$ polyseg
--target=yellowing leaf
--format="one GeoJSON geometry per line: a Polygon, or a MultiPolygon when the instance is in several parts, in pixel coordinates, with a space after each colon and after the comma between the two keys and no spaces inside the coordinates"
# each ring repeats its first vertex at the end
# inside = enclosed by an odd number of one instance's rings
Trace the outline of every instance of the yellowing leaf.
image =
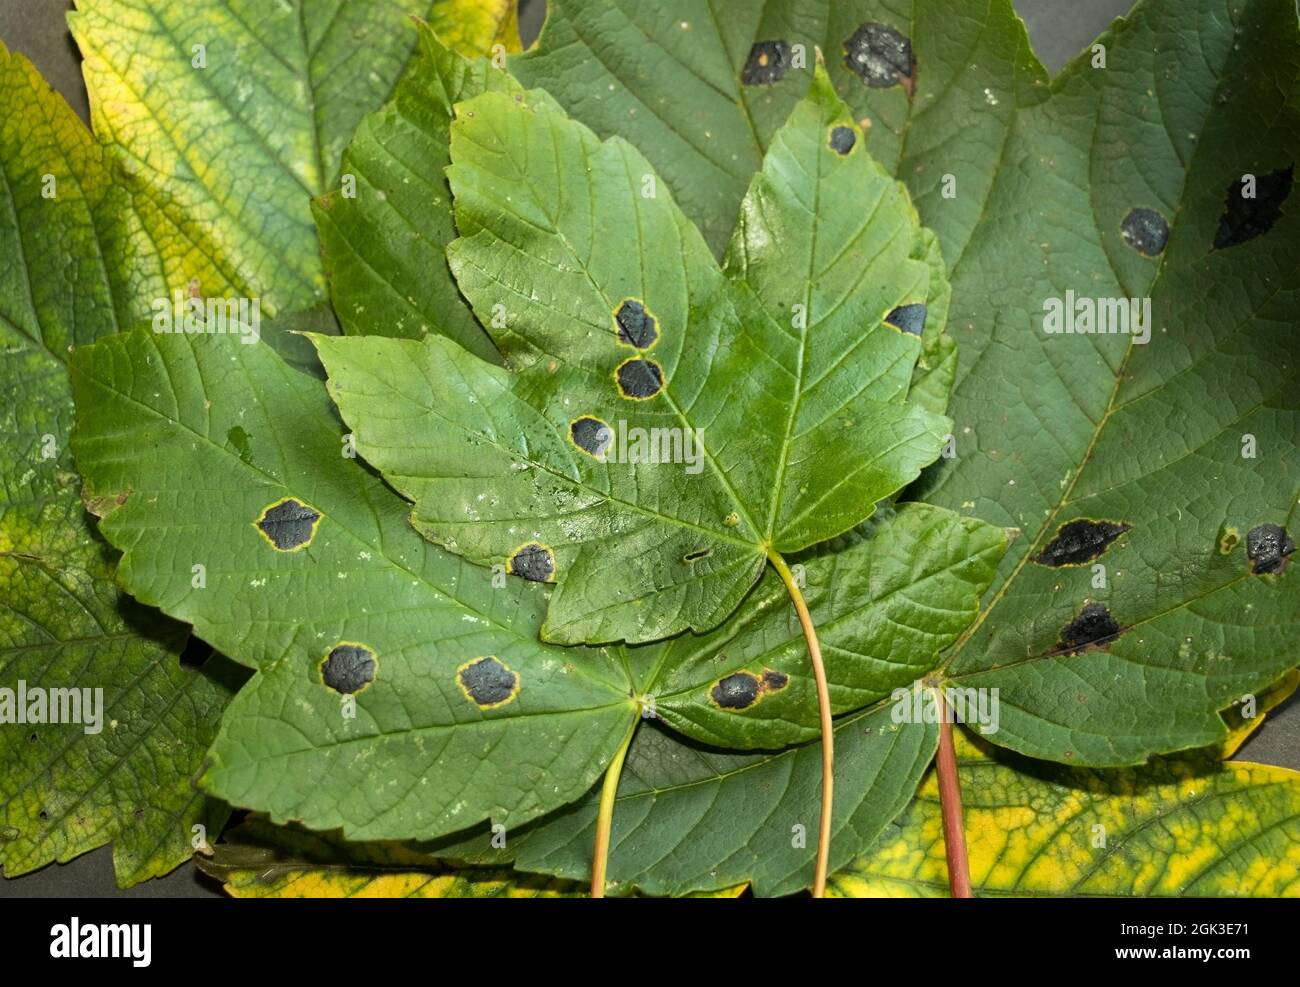
{"type": "Polygon", "coordinates": [[[206,296],[244,295],[261,298],[268,311],[308,307],[324,295],[324,279],[309,201],[337,184],[341,154],[361,118],[387,100],[416,43],[411,17],[435,14],[431,0],[186,0],[80,0],[69,24],[82,52],[94,132],[111,150],[130,200],[120,212],[125,234],[117,246],[145,257],[135,275],[163,281],[170,291],[189,291],[193,281],[206,296]]]}
{"type": "MultiPolygon", "coordinates": [[[[1300,897],[1300,772],[1241,761],[1220,765],[1210,753],[1160,759],[1140,768],[1108,770],[1077,769],[1031,761],[959,735],[957,749],[960,779],[967,796],[965,819],[972,882],[976,896],[1300,897]]],[[[949,892],[936,780],[931,773],[911,805],[869,851],[830,879],[828,895],[847,897],[938,897],[949,892]]]]}
{"type": "Polygon", "coordinates": [[[0,690],[0,865],[10,878],[111,842],[117,881],[124,886],[165,873],[189,856],[192,825],[219,830],[228,810],[194,790],[192,783],[228,695],[227,687],[179,663],[186,629],[126,599],[114,588],[110,561],[88,523],[67,447],[72,415],[71,389],[64,363],[70,348],[116,331],[131,291],[104,262],[117,248],[110,204],[116,192],[98,146],[67,105],[51,91],[27,60],[0,47],[0,272],[0,690]]]}
{"type": "Polygon", "coordinates": [[[467,58],[492,55],[494,46],[501,45],[500,54],[515,53],[521,50],[518,27],[516,0],[440,0],[430,13],[429,24],[443,44],[467,58]]]}
{"type": "MultiPolygon", "coordinates": [[[[579,883],[501,869],[455,867],[399,843],[347,843],[333,834],[318,834],[294,827],[276,827],[255,816],[225,836],[226,841],[214,847],[211,855],[195,859],[202,872],[222,881],[225,891],[237,898],[389,898],[584,897],[588,890],[579,883]]],[[[699,897],[737,897],[746,889],[744,884],[699,897]]]]}

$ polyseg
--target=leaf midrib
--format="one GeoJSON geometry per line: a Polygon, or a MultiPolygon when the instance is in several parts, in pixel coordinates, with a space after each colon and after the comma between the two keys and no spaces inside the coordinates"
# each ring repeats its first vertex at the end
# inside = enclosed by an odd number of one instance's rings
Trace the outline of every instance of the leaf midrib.
{"type": "MultiPolygon", "coordinates": [[[[1007,593],[1055,523],[1062,509],[1070,503],[1070,498],[1079,480],[1085,472],[1100,436],[1116,411],[1116,401],[1123,387],[1125,370],[1134,350],[1134,336],[1130,334],[1106,408],[1093,430],[1084,454],[1056,503],[1050,509],[1033,541],[1027,548],[1006,579],[938,666],[942,673],[954,662],[1007,593]]],[[[1184,169],[1178,200],[1173,211],[1174,222],[1170,224],[1171,231],[1177,228],[1188,190],[1189,178],[1206,142],[1198,141],[1191,158],[1184,169]]],[[[1088,201],[1093,214],[1093,224],[1099,235],[1097,248],[1105,258],[1116,287],[1123,289],[1124,284],[1105,245],[1101,240],[1101,230],[1097,228],[1094,198],[1089,190],[1088,201]]],[[[1201,122],[1201,131],[1215,106],[1227,75],[1220,66],[1213,95],[1206,101],[1206,113],[1201,122]]],[[[1066,71],[1053,82],[1050,96],[1057,97],[1084,58],[1082,52],[1066,71]]],[[[1097,106],[1087,157],[1090,171],[1101,109],[1103,105],[1104,86],[1097,96],[1097,106]]],[[[1167,267],[1169,254],[1166,250],[1161,256],[1158,267],[1147,287],[1148,295],[1154,295],[1167,267]]],[[[1009,138],[1003,145],[995,170],[1000,170],[1009,138]]],[[[1016,111],[1008,128],[1008,138],[1018,118],[1016,111]]],[[[1192,601],[1185,601],[1165,613],[1182,608],[1192,601]]],[[[989,194],[990,198],[994,187],[991,183],[989,194]]],[[[1036,656],[1033,660],[1042,660],[1043,656],[1036,656]]],[[[1162,126],[1168,132],[1162,116],[1162,126]]],[[[1050,100],[1040,105],[1049,105],[1050,100]]]]}

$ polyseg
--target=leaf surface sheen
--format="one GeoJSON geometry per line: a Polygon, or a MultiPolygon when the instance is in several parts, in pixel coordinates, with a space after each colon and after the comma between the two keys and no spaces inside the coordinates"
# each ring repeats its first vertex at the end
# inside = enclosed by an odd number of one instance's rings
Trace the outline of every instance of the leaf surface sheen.
{"type": "Polygon", "coordinates": [[[417,344],[362,337],[318,340],[333,395],[358,436],[358,449],[416,504],[413,521],[428,537],[481,564],[515,565],[521,551],[541,561],[532,578],[556,582],[543,634],[554,641],[647,641],[718,625],[748,592],[770,553],[794,553],[852,528],[938,454],[948,422],[906,398],[923,340],[885,320],[904,305],[925,305],[933,290],[932,241],[919,232],[905,194],[855,146],[840,154],[830,144],[833,131],[857,132],[824,78],[795,112],[755,182],[722,270],[637,151],[621,141],[602,143],[540,96],[491,92],[462,105],[452,132],[452,184],[461,236],[447,251],[459,285],[498,344],[509,369],[493,368],[434,335],[417,344]],[[654,431],[677,440],[682,460],[696,442],[697,468],[627,451],[628,443],[654,431]],[[431,415],[446,429],[411,443],[412,424],[431,415]]]}
{"type": "Polygon", "coordinates": [[[778,80],[746,85],[741,79],[753,44],[777,40],[821,45],[837,88],[857,115],[871,120],[866,145],[904,182],[948,261],[953,294],[948,323],[960,354],[951,406],[957,453],[928,471],[908,495],[1022,531],[976,623],[944,660],[953,685],[1000,690],[1004,727],[992,740],[1033,756],[1092,765],[1118,765],[1223,739],[1221,709],[1297,663],[1297,582],[1290,566],[1257,573],[1249,552],[1249,533],[1276,524],[1295,536],[1300,425],[1294,339],[1297,228],[1288,177],[1300,152],[1297,15],[1287,0],[1149,0],[1101,36],[1105,67],[1091,47],[1049,85],[1008,0],[977,6],[961,3],[735,3],[715,26],[692,4],[651,8],[618,0],[576,6],[559,0],[536,50],[511,62],[525,84],[547,88],[578,120],[644,148],[688,213],[704,230],[726,230],[742,193],[737,182],[716,199],[699,196],[714,161],[753,161],[784,112],[808,86],[808,71],[791,68],[778,80]],[[1148,344],[1129,334],[1047,334],[1044,303],[1071,298],[1151,300],[1148,344]],[[912,80],[873,88],[844,64],[846,39],[870,21],[907,36],[915,62],[912,80]],[[1107,525],[1122,532],[1060,566],[1050,563],[1073,525],[1107,525]],[[1242,182],[1249,174],[1283,200],[1243,226],[1242,182]]]}
{"type": "MultiPolygon", "coordinates": [[[[586,794],[635,716],[665,690],[663,717],[682,729],[718,736],[718,716],[732,717],[724,732],[742,745],[780,744],[815,736],[815,711],[783,698],[811,688],[797,664],[799,629],[789,617],[770,614],[774,574],[759,588],[755,614],[710,647],[707,638],[683,656],[668,695],[661,645],[624,649],[559,648],[537,640],[547,590],[520,580],[500,580],[426,542],[407,524],[408,505],[344,452],[343,436],[319,382],[288,367],[267,345],[245,345],[232,336],[161,336],[139,329],[78,350],[73,363],[80,416],[73,444],[93,501],[106,506],[100,530],[123,554],[119,579],[138,598],[194,625],[197,635],[257,672],[225,713],[203,784],[228,801],[322,829],[342,828],[350,839],[432,839],[492,818],[514,827],[586,794]],[[784,686],[754,705],[755,719],[711,707],[710,695],[724,673],[760,675],[789,668],[784,686]],[[194,589],[189,572],[194,559],[206,566],[206,588],[194,589]],[[332,660],[361,677],[340,684],[332,660]],[[298,507],[268,524],[268,508],[298,507]],[[491,675],[464,672],[489,657],[491,675]],[[199,488],[186,481],[197,469],[206,480],[199,488]],[[351,716],[339,684],[351,690],[351,716]],[[147,462],[132,453],[156,449],[147,462]]],[[[828,658],[839,701],[849,709],[917,675],[957,633],[973,609],[1003,550],[1001,531],[920,505],[899,513],[894,538],[874,538],[851,547],[881,606],[817,588],[841,561],[808,560],[811,606],[827,625],[828,658]],[[939,584],[957,615],[938,633],[908,595],[911,580],[939,584]],[[867,640],[889,658],[865,668],[857,652],[867,640]]]]}

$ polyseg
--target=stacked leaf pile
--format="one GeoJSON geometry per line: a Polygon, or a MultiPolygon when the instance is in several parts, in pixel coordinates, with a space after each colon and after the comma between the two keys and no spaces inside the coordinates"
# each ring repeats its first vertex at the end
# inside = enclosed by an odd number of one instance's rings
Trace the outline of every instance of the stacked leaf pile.
{"type": "Polygon", "coordinates": [[[1299,680],[1300,586],[1292,559],[1300,481],[1299,219],[1290,194],[1300,139],[1300,29],[1290,0],[1146,0],[1050,81],[1007,1],[914,0],[908,17],[874,0],[708,3],[552,0],[541,39],[524,53],[506,0],[79,0],[70,25],[85,58],[92,134],[22,58],[0,47],[0,341],[0,416],[0,866],[12,877],[110,842],[122,886],[166,873],[191,855],[234,895],[943,895],[967,876],[976,895],[1300,895],[1300,773],[1230,759],[1299,680]],[[68,691],[103,706],[100,730],[18,701],[68,691]]]}

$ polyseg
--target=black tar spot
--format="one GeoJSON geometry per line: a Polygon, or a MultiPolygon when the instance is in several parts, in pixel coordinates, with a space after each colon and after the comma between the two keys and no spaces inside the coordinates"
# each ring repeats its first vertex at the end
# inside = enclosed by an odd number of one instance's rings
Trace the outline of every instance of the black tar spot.
{"type": "Polygon", "coordinates": [[[856,141],[856,133],[848,126],[835,126],[831,132],[829,142],[831,149],[842,156],[848,154],[852,149],[856,141]]]}
{"type": "Polygon", "coordinates": [[[792,64],[791,47],[785,40],[755,42],[751,49],[741,75],[741,82],[746,85],[762,85],[775,83],[786,75],[792,64]]]}
{"type": "Polygon", "coordinates": [[[758,699],[760,692],[760,680],[750,672],[737,672],[722,679],[711,689],[711,696],[718,706],[725,709],[744,709],[750,706],[758,699]]]}
{"type": "Polygon", "coordinates": [[[640,358],[632,358],[619,365],[616,371],[616,380],[621,394],[626,398],[640,400],[651,398],[663,389],[663,376],[661,368],[653,361],[640,358]]]}
{"type": "Polygon", "coordinates": [[[517,693],[519,677],[495,657],[489,656],[474,660],[460,667],[458,671],[458,681],[463,691],[474,703],[482,708],[491,708],[503,705],[513,699],[517,693]]]}
{"type": "Polygon", "coordinates": [[[1164,250],[1169,234],[1168,223],[1162,215],[1154,210],[1143,207],[1131,209],[1121,224],[1121,233],[1124,240],[1129,246],[1146,256],[1157,256],[1164,250]]]}
{"type": "Polygon", "coordinates": [[[552,551],[541,543],[533,542],[519,547],[510,557],[509,568],[510,573],[528,580],[538,582],[548,581],[555,573],[555,560],[552,551]]]}
{"type": "Polygon", "coordinates": [[[572,440],[580,449],[598,459],[602,457],[612,443],[613,436],[610,427],[600,419],[588,415],[575,419],[570,425],[570,433],[572,440]]]}
{"type": "Polygon", "coordinates": [[[769,669],[764,671],[762,681],[764,691],[771,692],[779,691],[788,685],[789,679],[787,675],[769,669]]]}
{"type": "Polygon", "coordinates": [[[375,680],[377,664],[373,650],[362,645],[342,643],[332,649],[321,666],[321,676],[325,685],[343,694],[354,694],[375,680]]]}
{"type": "Polygon", "coordinates": [[[626,299],[620,306],[615,315],[618,328],[618,338],[622,342],[640,349],[647,349],[655,343],[659,336],[656,319],[648,312],[640,301],[633,299],[626,299]]]}
{"type": "Polygon", "coordinates": [[[1122,630],[1103,603],[1089,603],[1079,613],[1061,632],[1059,644],[1061,649],[1068,654],[1075,654],[1092,647],[1103,648],[1114,640],[1122,630]]]}
{"type": "Polygon", "coordinates": [[[267,507],[255,524],[278,551],[294,551],[307,545],[314,535],[315,527],[321,516],[318,512],[292,497],[267,507]]]}
{"type": "Polygon", "coordinates": [[[878,22],[864,22],[844,44],[845,64],[870,87],[881,88],[902,83],[909,91],[916,67],[908,38],[892,28],[878,22]]]}
{"type": "Polygon", "coordinates": [[[1086,519],[1076,519],[1060,526],[1055,537],[1033,560],[1040,564],[1053,567],[1082,564],[1099,557],[1115,539],[1132,528],[1130,524],[1086,519]]]}
{"type": "Polygon", "coordinates": [[[894,309],[886,316],[885,321],[903,332],[918,336],[922,335],[927,315],[927,305],[920,303],[913,303],[900,306],[894,309]]]}
{"type": "Polygon", "coordinates": [[[1259,574],[1277,573],[1283,569],[1287,559],[1295,550],[1295,543],[1284,528],[1274,524],[1264,524],[1251,529],[1247,534],[1246,542],[1247,552],[1254,573],[1259,574]]]}
{"type": "Polygon", "coordinates": [[[1256,178],[1255,197],[1245,199],[1243,182],[1235,180],[1228,186],[1225,207],[1214,241],[1214,247],[1219,249],[1240,244],[1266,233],[1281,216],[1281,206],[1291,193],[1294,164],[1256,178]]]}

